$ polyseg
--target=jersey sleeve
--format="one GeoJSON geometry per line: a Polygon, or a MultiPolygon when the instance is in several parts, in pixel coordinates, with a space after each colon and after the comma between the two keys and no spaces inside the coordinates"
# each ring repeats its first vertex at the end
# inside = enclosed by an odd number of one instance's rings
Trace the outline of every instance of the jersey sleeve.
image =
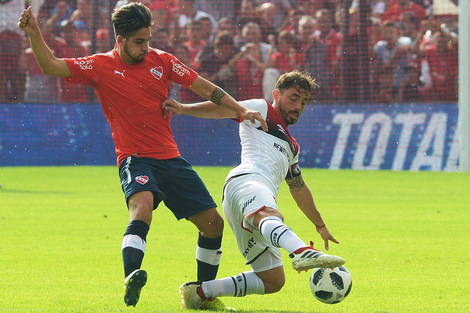
{"type": "Polygon", "coordinates": [[[300,150],[299,152],[294,158],[290,166],[285,179],[292,179],[301,175],[301,172],[299,164],[299,156],[300,150]]]}
{"type": "Polygon", "coordinates": [[[170,57],[169,64],[171,68],[170,75],[170,80],[181,85],[186,88],[192,84],[197,77],[198,73],[184,64],[177,58],[170,54],[166,54],[170,57]]]}
{"type": "Polygon", "coordinates": [[[93,55],[88,57],[78,58],[64,58],[71,72],[72,76],[69,78],[63,78],[68,83],[73,83],[89,85],[93,85],[94,82],[99,81],[98,76],[98,72],[99,62],[93,58],[93,55]]]}
{"type": "MultiPolygon", "coordinates": [[[[248,100],[240,101],[239,104],[249,109],[260,112],[263,118],[266,119],[267,115],[268,109],[267,105],[270,105],[266,100],[262,99],[250,99],[252,100],[248,100]]],[[[238,122],[243,123],[246,125],[251,126],[257,128],[261,127],[261,124],[257,119],[254,124],[249,120],[244,120],[240,115],[238,122]]]]}
{"type": "Polygon", "coordinates": [[[298,150],[297,152],[291,161],[290,164],[287,174],[285,179],[292,179],[301,175],[301,170],[299,164],[300,146],[298,146],[298,150]]]}

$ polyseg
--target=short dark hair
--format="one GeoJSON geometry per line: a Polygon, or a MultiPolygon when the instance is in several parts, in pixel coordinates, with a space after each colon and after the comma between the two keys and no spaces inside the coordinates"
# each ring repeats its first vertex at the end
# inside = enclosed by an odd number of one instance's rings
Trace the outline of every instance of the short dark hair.
{"type": "Polygon", "coordinates": [[[316,88],[320,86],[314,81],[316,80],[311,77],[309,73],[305,72],[301,72],[297,70],[293,70],[295,71],[288,72],[281,75],[276,84],[275,88],[279,90],[281,93],[290,88],[294,87],[298,87],[311,92],[316,88]]]}
{"type": "Polygon", "coordinates": [[[230,34],[227,32],[222,32],[224,33],[220,33],[215,39],[214,42],[214,46],[218,47],[222,45],[228,44],[234,46],[234,36],[230,34]]]}
{"type": "Polygon", "coordinates": [[[121,7],[115,11],[112,15],[112,21],[116,37],[120,35],[127,39],[134,35],[138,31],[143,28],[150,28],[153,24],[152,14],[148,7],[139,2],[131,2],[121,7]]]}

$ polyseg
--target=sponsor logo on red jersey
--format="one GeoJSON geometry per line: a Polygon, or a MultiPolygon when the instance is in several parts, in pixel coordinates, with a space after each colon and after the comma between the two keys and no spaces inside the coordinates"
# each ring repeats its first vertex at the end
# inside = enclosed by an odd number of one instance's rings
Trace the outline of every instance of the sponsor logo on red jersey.
{"type": "Polygon", "coordinates": [[[150,71],[153,77],[154,77],[159,80],[162,78],[163,72],[163,68],[160,66],[152,68],[151,67],[150,71]]]}
{"type": "Polygon", "coordinates": [[[118,74],[122,76],[124,78],[125,78],[124,74],[125,70],[124,70],[121,72],[120,73],[117,69],[116,71],[115,69],[114,74],[118,74]]]}
{"type": "Polygon", "coordinates": [[[143,185],[147,183],[149,179],[148,176],[142,175],[138,176],[135,179],[138,183],[143,185]]]}
{"type": "Polygon", "coordinates": [[[85,60],[81,60],[79,59],[74,61],[74,64],[79,66],[81,70],[89,70],[93,69],[93,65],[94,61],[93,59],[85,60]]]}
{"type": "Polygon", "coordinates": [[[191,72],[180,63],[177,62],[173,60],[171,60],[172,64],[172,68],[173,72],[174,72],[181,77],[182,77],[185,75],[189,75],[190,73],[191,72]]]}

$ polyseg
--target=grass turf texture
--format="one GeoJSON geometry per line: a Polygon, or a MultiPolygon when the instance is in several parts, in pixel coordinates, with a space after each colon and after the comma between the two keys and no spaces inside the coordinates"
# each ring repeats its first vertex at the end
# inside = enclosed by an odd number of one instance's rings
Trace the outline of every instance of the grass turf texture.
{"type": "MultiPolygon", "coordinates": [[[[196,278],[195,249],[198,231],[187,221],[177,221],[162,204],[154,214],[143,268],[148,271],[149,279],[136,308],[127,308],[123,301],[123,271],[121,262],[121,238],[129,221],[116,167],[0,167],[0,312],[180,312],[178,285],[196,278]]],[[[262,296],[253,295],[243,298],[222,298],[226,304],[242,312],[468,312],[470,305],[469,265],[470,251],[470,174],[464,173],[365,171],[336,171],[303,169],[303,175],[313,192],[318,206],[333,235],[341,241],[340,245],[331,244],[330,253],[344,257],[353,279],[353,288],[348,298],[339,304],[327,305],[315,300],[309,289],[310,272],[298,274],[292,269],[288,253],[283,251],[287,283],[279,293],[262,296]]],[[[305,241],[314,240],[317,248],[324,248],[314,228],[296,207],[284,183],[280,189],[278,201],[287,224],[305,241]]],[[[226,224],[219,278],[250,270],[239,253],[228,225],[226,224]]],[[[229,168],[215,167],[195,167],[219,205],[222,197],[222,185],[229,168]]]]}

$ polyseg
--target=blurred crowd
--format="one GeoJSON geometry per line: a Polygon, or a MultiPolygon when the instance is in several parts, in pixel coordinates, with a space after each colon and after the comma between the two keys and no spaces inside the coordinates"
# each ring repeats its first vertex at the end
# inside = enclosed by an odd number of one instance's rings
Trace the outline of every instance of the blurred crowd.
{"type": "MultiPolygon", "coordinates": [[[[173,54],[204,77],[222,87],[237,99],[264,98],[272,102],[272,90],[279,76],[286,72],[296,69],[311,73],[320,86],[313,96],[316,102],[350,102],[411,103],[425,101],[456,102],[458,94],[458,15],[434,15],[432,0],[235,0],[141,0],[153,13],[154,22],[150,46],[173,54]]],[[[44,75],[36,63],[27,39],[17,26],[20,13],[29,4],[22,0],[5,0],[0,2],[0,102],[54,103],[59,102],[97,102],[96,95],[86,86],[64,83],[62,79],[44,75]]],[[[114,36],[109,17],[115,8],[126,4],[129,0],[70,0],[44,0],[36,12],[44,38],[56,56],[67,58],[107,52],[114,47],[114,36]]],[[[200,96],[174,83],[169,89],[170,97],[182,101],[198,101],[200,96]]]]}

